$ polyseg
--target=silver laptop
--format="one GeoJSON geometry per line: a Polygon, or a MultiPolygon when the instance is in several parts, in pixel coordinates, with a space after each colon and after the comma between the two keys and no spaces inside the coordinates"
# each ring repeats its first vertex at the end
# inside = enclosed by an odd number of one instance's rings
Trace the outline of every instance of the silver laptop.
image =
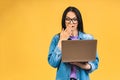
{"type": "Polygon", "coordinates": [[[86,62],[95,60],[96,56],[97,42],[97,40],[63,40],[62,43],[62,62],[86,62]]]}

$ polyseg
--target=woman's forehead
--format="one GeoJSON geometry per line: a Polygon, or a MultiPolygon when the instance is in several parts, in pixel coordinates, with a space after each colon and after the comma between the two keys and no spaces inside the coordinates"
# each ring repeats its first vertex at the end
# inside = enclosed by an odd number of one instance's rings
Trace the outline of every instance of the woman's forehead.
{"type": "Polygon", "coordinates": [[[66,16],[67,17],[73,18],[77,16],[76,15],[74,12],[70,11],[69,11],[66,16]]]}

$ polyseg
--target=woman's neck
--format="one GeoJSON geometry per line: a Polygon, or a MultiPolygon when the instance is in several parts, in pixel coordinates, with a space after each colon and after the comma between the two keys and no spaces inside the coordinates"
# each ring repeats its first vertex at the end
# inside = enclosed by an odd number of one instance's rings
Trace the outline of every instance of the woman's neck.
{"type": "Polygon", "coordinates": [[[73,30],[72,32],[72,36],[78,36],[78,30],[73,30]]]}

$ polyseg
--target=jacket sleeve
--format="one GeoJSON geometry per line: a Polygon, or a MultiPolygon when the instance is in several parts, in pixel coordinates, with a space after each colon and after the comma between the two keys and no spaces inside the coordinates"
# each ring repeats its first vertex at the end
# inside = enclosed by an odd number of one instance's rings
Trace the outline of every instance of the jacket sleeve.
{"type": "Polygon", "coordinates": [[[48,61],[51,66],[55,68],[57,68],[59,65],[61,61],[61,55],[62,57],[61,53],[61,50],[58,48],[57,43],[58,45],[58,40],[59,40],[58,36],[54,36],[52,40],[49,48],[48,57],[48,61]]]}
{"type": "Polygon", "coordinates": [[[87,62],[91,65],[91,69],[87,71],[89,72],[87,73],[90,73],[97,69],[98,67],[99,60],[98,55],[97,53],[95,61],[93,61],[87,62]]]}
{"type": "MultiPolygon", "coordinates": [[[[98,53],[96,53],[96,59],[93,61],[87,62],[91,65],[91,69],[87,71],[89,72],[87,73],[90,73],[97,69],[98,68],[99,60],[98,53]]],[[[87,40],[94,40],[94,37],[90,34],[86,34],[82,36],[84,37],[83,38],[87,40]]]]}

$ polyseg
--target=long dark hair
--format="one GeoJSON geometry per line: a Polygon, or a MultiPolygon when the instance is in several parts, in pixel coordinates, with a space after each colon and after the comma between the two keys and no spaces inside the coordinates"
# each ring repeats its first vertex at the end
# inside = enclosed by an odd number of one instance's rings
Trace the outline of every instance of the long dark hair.
{"type": "Polygon", "coordinates": [[[66,8],[62,16],[62,29],[66,29],[65,20],[66,16],[69,11],[71,11],[75,13],[78,20],[78,26],[77,27],[78,31],[84,32],[83,25],[82,17],[80,11],[76,8],[71,6],[67,8],[66,8]]]}

